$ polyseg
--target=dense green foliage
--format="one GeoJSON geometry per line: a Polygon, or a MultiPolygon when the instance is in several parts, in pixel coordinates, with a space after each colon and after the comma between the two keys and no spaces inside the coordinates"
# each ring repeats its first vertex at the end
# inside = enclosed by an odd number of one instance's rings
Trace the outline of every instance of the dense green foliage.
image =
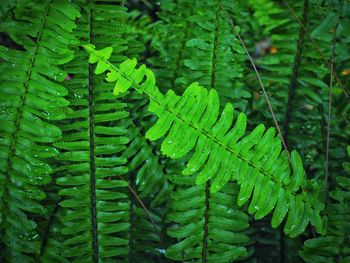
{"type": "Polygon", "coordinates": [[[234,1],[163,0],[158,2],[113,0],[104,1],[60,0],[3,0],[0,4],[0,262],[308,262],[350,262],[350,173],[349,156],[350,14],[350,3],[345,0],[309,0],[287,1],[264,0],[234,1]]]}

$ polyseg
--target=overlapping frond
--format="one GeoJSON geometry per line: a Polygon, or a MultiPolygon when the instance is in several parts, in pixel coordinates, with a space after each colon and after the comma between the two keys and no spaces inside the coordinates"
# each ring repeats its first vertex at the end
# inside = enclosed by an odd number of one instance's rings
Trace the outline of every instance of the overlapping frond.
{"type": "MultiPolygon", "coordinates": [[[[60,126],[64,135],[61,141],[54,145],[62,151],[56,160],[61,164],[56,171],[58,175],[57,184],[62,187],[58,194],[63,197],[60,205],[64,211],[60,220],[64,225],[62,232],[64,236],[62,255],[70,262],[96,262],[100,260],[105,261],[112,257],[121,259],[125,259],[128,255],[129,231],[129,206],[128,183],[119,177],[127,173],[126,160],[121,154],[129,140],[126,135],[127,131],[121,124],[129,114],[125,109],[126,104],[118,100],[111,100],[108,92],[110,85],[92,75],[92,68],[86,63],[87,57],[81,50],[77,50],[75,59],[65,67],[70,77],[65,83],[69,91],[70,110],[60,126]]],[[[110,39],[117,38],[117,33],[109,35],[105,33],[110,31],[109,24],[105,21],[112,18],[121,24],[126,9],[121,6],[102,6],[92,3],[82,10],[82,17],[79,22],[79,26],[75,34],[79,37],[81,41],[110,43],[110,39]]],[[[115,47],[123,48],[123,43],[115,43],[115,47]]],[[[121,53],[116,49],[115,58],[121,53]]]]}
{"type": "Polygon", "coordinates": [[[152,24],[149,30],[150,30],[152,34],[151,45],[152,49],[156,51],[155,55],[148,59],[157,78],[162,84],[161,89],[166,90],[173,89],[182,93],[184,86],[179,84],[177,81],[179,77],[189,70],[184,64],[184,60],[190,56],[186,43],[190,38],[192,30],[192,21],[188,18],[192,16],[196,9],[192,0],[182,0],[180,1],[162,1],[160,4],[161,11],[157,15],[160,20],[152,24]]]}
{"type": "Polygon", "coordinates": [[[162,159],[157,145],[148,141],[145,137],[145,130],[149,128],[150,125],[154,123],[150,114],[145,110],[148,105],[148,101],[140,96],[140,94],[134,93],[127,98],[129,112],[135,115],[127,123],[128,135],[130,142],[127,149],[124,151],[123,156],[129,160],[128,164],[129,170],[135,172],[135,181],[140,198],[149,198],[151,201],[150,206],[156,207],[167,202],[167,193],[170,189],[170,185],[167,181],[165,174],[165,169],[166,161],[162,159]]]}
{"type": "MultiPolygon", "coordinates": [[[[79,50],[74,61],[65,67],[71,78],[65,82],[70,92],[69,98],[71,111],[67,114],[67,118],[61,125],[64,135],[63,139],[55,145],[63,152],[57,158],[61,165],[57,171],[60,175],[57,183],[63,188],[59,193],[63,198],[61,205],[66,211],[61,221],[66,225],[62,232],[65,236],[63,256],[68,260],[73,262],[82,261],[94,262],[114,259],[122,261],[144,262],[144,258],[159,254],[160,241],[158,224],[161,219],[156,213],[151,213],[152,222],[142,207],[140,202],[128,188],[138,189],[141,197],[154,192],[153,188],[158,179],[144,174],[154,168],[141,159],[150,157],[150,150],[145,149],[148,155],[144,156],[141,148],[144,144],[138,145],[139,130],[126,119],[129,115],[126,102],[120,100],[116,101],[109,95],[113,84],[104,82],[102,76],[93,76],[92,66],[87,63],[87,54],[79,50]]],[[[142,52],[143,46],[137,42],[137,33],[134,24],[130,28],[127,22],[129,17],[125,7],[119,2],[114,5],[110,5],[97,1],[92,3],[82,11],[83,16],[76,34],[82,41],[102,45],[113,45],[115,51],[110,58],[116,63],[122,61],[126,55],[134,55],[142,52]]],[[[162,173],[158,173],[157,176],[161,178],[162,173]]]]}
{"type": "Polygon", "coordinates": [[[131,186],[138,196],[130,195],[131,206],[130,207],[131,215],[130,217],[132,234],[129,251],[130,255],[129,259],[134,262],[154,262],[155,256],[162,257],[164,248],[162,243],[161,236],[164,235],[162,227],[164,226],[164,218],[167,213],[168,198],[171,187],[167,179],[165,171],[165,162],[161,160],[159,151],[157,151],[157,145],[147,142],[144,136],[144,128],[149,125],[148,115],[145,109],[146,100],[140,98],[139,94],[133,93],[127,99],[130,113],[135,115],[130,120],[125,122],[128,132],[127,136],[130,140],[126,150],[123,153],[123,157],[127,158],[129,171],[129,181],[131,186]],[[138,198],[142,198],[145,207],[142,207],[138,198]]]}
{"type": "MultiPolygon", "coordinates": [[[[227,102],[233,103],[235,107],[243,111],[247,103],[246,99],[250,97],[250,93],[248,92],[243,84],[243,69],[246,56],[244,49],[241,47],[240,42],[232,31],[231,25],[227,22],[227,10],[233,10],[237,12],[237,8],[238,4],[233,1],[221,1],[221,5],[216,1],[195,1],[194,7],[195,11],[188,19],[192,24],[191,33],[185,45],[187,49],[188,56],[184,58],[183,63],[187,68],[178,79],[177,82],[182,84],[183,89],[191,83],[196,81],[208,89],[215,89],[219,95],[221,104],[224,106],[227,102]]],[[[235,30],[239,31],[238,26],[235,30]]]]}
{"type": "Polygon", "coordinates": [[[48,163],[49,159],[57,155],[58,151],[52,147],[52,143],[60,139],[62,135],[61,130],[52,122],[64,118],[68,101],[62,97],[67,96],[67,89],[58,83],[64,80],[67,75],[59,66],[68,62],[73,58],[73,53],[67,45],[78,42],[71,32],[75,27],[74,19],[79,16],[79,12],[67,1],[50,0],[46,1],[23,1],[18,1],[14,10],[15,20],[3,20],[0,24],[0,32],[6,31],[14,41],[24,47],[24,51],[0,47],[0,57],[2,61],[0,78],[1,122],[0,126],[1,134],[0,181],[1,251],[7,261],[14,262],[32,262],[39,253],[41,234],[38,230],[37,222],[47,217],[47,209],[42,205],[42,201],[47,197],[42,187],[50,182],[53,169],[48,163]]]}
{"type": "Polygon", "coordinates": [[[238,40],[232,32],[231,25],[228,23],[226,15],[227,10],[233,10],[237,12],[237,4],[233,1],[223,1],[224,11],[217,1],[197,1],[186,0],[177,2],[172,1],[161,4],[162,11],[159,16],[162,20],[155,25],[156,32],[162,36],[153,40],[153,46],[161,56],[149,59],[156,69],[155,73],[165,91],[170,88],[177,92],[181,92],[191,83],[196,81],[199,82],[208,89],[213,88],[218,92],[222,105],[224,105],[229,101],[233,102],[237,108],[244,110],[246,105],[246,99],[250,97],[243,84],[243,69],[245,58],[245,53],[238,40]]]}
{"type": "Polygon", "coordinates": [[[196,182],[199,185],[211,180],[210,191],[214,193],[223,187],[231,179],[237,181],[240,186],[240,192],[238,196],[238,204],[243,205],[251,199],[248,211],[258,219],[264,217],[274,209],[272,224],[275,228],[281,223],[288,213],[287,221],[284,228],[286,234],[296,236],[303,232],[309,221],[316,227],[318,231],[322,231],[322,221],[319,213],[324,208],[317,198],[317,182],[307,181],[300,157],[297,152],[292,150],[290,167],[286,153],[282,149],[280,139],[275,136],[274,128],[270,128],[264,133],[265,129],[263,125],[259,125],[249,134],[245,136],[246,118],[244,113],[238,114],[236,122],[233,126],[234,109],[231,104],[227,104],[219,118],[219,100],[216,90],[208,91],[196,83],[191,84],[180,98],[171,90],[164,95],[156,88],[154,74],[143,65],[136,70],[136,60],[126,60],[117,68],[107,61],[112,48],[96,51],[92,45],[84,45],[85,49],[90,53],[90,63],[98,62],[95,73],[100,74],[109,70],[106,80],[110,82],[117,82],[113,94],[118,95],[126,92],[131,86],[141,93],[145,93],[150,100],[149,111],[154,113],[159,118],[157,122],[146,134],[146,138],[153,140],[166,136],[161,145],[161,150],[163,154],[174,159],[180,158],[194,150],[186,168],[182,173],[186,175],[197,173],[196,182]]]}

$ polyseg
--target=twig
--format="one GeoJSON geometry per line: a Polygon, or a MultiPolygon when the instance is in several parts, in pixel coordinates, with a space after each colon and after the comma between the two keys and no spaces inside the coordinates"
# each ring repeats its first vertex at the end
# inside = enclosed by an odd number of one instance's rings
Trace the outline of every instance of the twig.
{"type": "Polygon", "coordinates": [[[329,155],[330,139],[331,119],[332,99],[333,79],[333,73],[334,61],[335,53],[336,41],[336,37],[335,35],[332,47],[331,69],[330,74],[330,86],[328,104],[328,118],[327,122],[326,139],[326,152],[325,171],[325,185],[326,189],[325,193],[326,199],[328,195],[328,191],[329,185],[328,187],[329,167],[329,155]]]}
{"type": "Polygon", "coordinates": [[[228,14],[226,10],[220,1],[221,0],[216,0],[217,2],[221,7],[224,11],[227,19],[231,26],[234,32],[238,38],[248,57],[250,61],[257,76],[258,80],[268,105],[271,114],[276,128],[281,139],[282,143],[287,155],[288,160],[292,168],[290,154],[287,148],[284,138],[277,120],[273,110],[272,107],[271,103],[269,99],[262,81],[260,75],[254,62],[247,48],[246,47],[244,42],[240,35],[237,31],[232,20],[228,14]]]}
{"type": "Polygon", "coordinates": [[[122,176],[118,175],[119,178],[124,181],[128,183],[128,187],[131,192],[138,201],[146,213],[151,222],[157,233],[159,233],[157,226],[151,214],[144,204],[143,202],[135,191],[130,185],[122,176]]]}

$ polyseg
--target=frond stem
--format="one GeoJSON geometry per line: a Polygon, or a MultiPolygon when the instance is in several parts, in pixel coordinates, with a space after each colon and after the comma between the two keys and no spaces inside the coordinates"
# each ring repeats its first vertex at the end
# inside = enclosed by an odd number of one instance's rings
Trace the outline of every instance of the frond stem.
{"type": "Polygon", "coordinates": [[[133,189],[135,186],[135,177],[134,179],[135,174],[132,172],[130,174],[128,186],[129,189],[131,194],[130,195],[130,207],[129,212],[130,210],[130,216],[129,221],[130,219],[129,236],[129,253],[128,257],[129,262],[134,262],[133,252],[134,250],[134,242],[135,234],[134,232],[135,216],[134,210],[135,206],[135,196],[130,189],[133,189]]]}
{"type": "Polygon", "coordinates": [[[176,80],[179,76],[180,66],[183,56],[183,54],[186,42],[188,37],[189,31],[189,23],[187,23],[186,30],[185,29],[185,34],[181,42],[178,54],[175,65],[176,65],[175,68],[173,76],[171,80],[171,84],[173,88],[175,88],[175,84],[176,80]]]}
{"type": "Polygon", "coordinates": [[[336,258],[335,263],[341,262],[340,261],[342,257],[343,251],[345,247],[346,242],[348,241],[349,237],[347,234],[344,238],[342,243],[339,249],[339,251],[336,258]]]}
{"type": "MultiPolygon", "coordinates": [[[[210,187],[209,182],[206,182],[205,187],[205,205],[204,226],[203,238],[202,257],[202,263],[206,262],[207,251],[208,239],[208,234],[209,212],[209,203],[210,193],[209,189],[210,187]]],[[[215,25],[214,37],[213,50],[212,58],[211,77],[211,88],[215,89],[216,74],[216,70],[217,48],[218,44],[219,26],[219,22],[220,6],[217,6],[216,12],[215,25]]]]}
{"type": "MultiPolygon", "coordinates": [[[[93,262],[96,263],[99,261],[98,238],[97,218],[96,197],[96,191],[95,164],[94,141],[94,101],[93,73],[94,75],[93,69],[93,65],[89,64],[89,85],[88,83],[89,89],[89,129],[90,167],[90,179],[91,201],[92,225],[93,229],[92,230],[93,238],[92,242],[93,248],[93,262]]],[[[92,2],[89,1],[90,6],[89,11],[89,42],[91,45],[94,41],[93,26],[93,9],[92,2]]]]}
{"type": "Polygon", "coordinates": [[[215,89],[216,75],[216,71],[217,53],[218,44],[219,26],[219,22],[220,6],[218,6],[216,11],[215,28],[214,35],[213,52],[212,56],[211,79],[211,88],[215,89]]]}
{"type": "Polygon", "coordinates": [[[51,212],[50,215],[48,222],[48,223],[45,230],[44,235],[41,242],[40,251],[37,258],[37,262],[41,262],[41,257],[43,254],[46,248],[48,240],[49,240],[50,232],[55,221],[54,219],[57,212],[60,206],[59,207],[59,202],[61,202],[61,199],[55,203],[54,207],[51,212]]]}
{"type": "MultiPolygon", "coordinates": [[[[301,61],[301,58],[304,41],[305,32],[304,27],[300,27],[299,37],[297,45],[297,51],[295,56],[293,68],[293,72],[291,78],[288,97],[287,107],[283,129],[285,141],[288,143],[288,138],[289,126],[292,116],[293,107],[299,74],[299,70],[301,61]]],[[[307,23],[308,5],[309,7],[308,1],[309,0],[305,0],[304,3],[302,23],[305,25],[307,23]]]]}

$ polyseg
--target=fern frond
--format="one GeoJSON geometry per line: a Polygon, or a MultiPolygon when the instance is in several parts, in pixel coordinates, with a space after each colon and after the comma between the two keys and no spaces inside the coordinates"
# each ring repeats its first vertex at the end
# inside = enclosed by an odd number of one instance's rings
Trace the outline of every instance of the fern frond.
{"type": "MultiPolygon", "coordinates": [[[[153,47],[160,53],[159,57],[149,60],[156,68],[155,72],[157,77],[164,84],[161,88],[166,90],[170,88],[177,92],[182,92],[188,84],[196,81],[201,83],[205,88],[214,88],[218,93],[223,106],[229,101],[233,101],[237,108],[244,110],[247,102],[246,99],[251,96],[245,89],[243,83],[243,64],[246,58],[245,53],[238,40],[232,33],[231,27],[227,21],[224,11],[216,1],[193,1],[185,0],[175,4],[175,1],[163,4],[163,11],[159,16],[163,20],[156,25],[156,29],[162,33],[160,40],[153,40],[153,47]]],[[[238,5],[232,1],[224,1],[223,5],[228,9],[237,9],[238,5]]]]}
{"type": "Polygon", "coordinates": [[[75,260],[86,258],[89,262],[99,257],[104,258],[118,255],[127,255],[128,238],[115,237],[115,233],[124,232],[128,227],[128,196],[126,192],[127,183],[121,180],[116,176],[127,173],[127,168],[123,165],[127,162],[125,158],[120,157],[120,152],[124,150],[128,140],[125,129],[118,127],[111,127],[105,123],[114,122],[124,119],[129,114],[124,110],[125,104],[115,101],[111,102],[105,94],[105,89],[109,87],[97,81],[89,84],[94,86],[93,97],[94,107],[93,112],[89,114],[89,95],[87,89],[81,89],[81,85],[85,82],[85,87],[89,86],[87,77],[88,67],[83,72],[79,72],[81,67],[76,63],[71,65],[78,70],[69,70],[75,77],[69,85],[72,91],[71,106],[75,110],[67,117],[75,122],[62,126],[65,136],[61,142],[56,143],[56,147],[60,148],[62,152],[57,159],[63,164],[58,171],[63,173],[56,182],[65,188],[58,193],[65,198],[60,205],[68,210],[67,214],[64,218],[65,226],[62,232],[66,236],[64,256],[75,260]],[[92,137],[89,129],[93,129],[92,137]],[[79,98],[74,100],[74,95],[79,98]]]}
{"type": "Polygon", "coordinates": [[[150,204],[153,208],[166,202],[167,195],[166,193],[171,189],[164,173],[165,163],[155,151],[157,151],[157,146],[149,144],[144,136],[144,130],[130,121],[128,128],[128,135],[131,140],[127,148],[122,155],[130,160],[128,166],[130,171],[136,171],[136,185],[141,198],[148,198],[152,200],[150,204]]]}
{"type": "MultiPolygon", "coordinates": [[[[171,187],[167,180],[164,170],[164,165],[160,159],[159,153],[154,152],[157,147],[148,143],[144,137],[142,126],[146,125],[143,114],[145,113],[144,108],[145,100],[136,99],[137,103],[131,100],[139,94],[132,94],[128,98],[129,105],[138,105],[137,109],[139,114],[134,119],[134,121],[129,120],[126,125],[128,132],[127,134],[130,140],[126,150],[123,153],[123,157],[128,159],[129,179],[132,188],[136,190],[139,197],[135,197],[134,194],[130,195],[130,213],[131,230],[129,248],[129,260],[135,262],[154,262],[155,256],[162,257],[162,243],[162,225],[167,209],[164,209],[168,202],[168,195],[171,187]],[[147,210],[150,214],[146,213],[145,208],[141,206],[138,198],[142,198],[147,210]]],[[[132,109],[130,114],[138,112],[134,109],[132,109]]]]}
{"type": "MultiPolygon", "coordinates": [[[[135,133],[140,132],[134,127],[130,127],[130,123],[126,119],[129,114],[126,103],[121,101],[115,101],[108,92],[112,87],[99,76],[93,76],[92,66],[87,63],[86,53],[79,51],[74,61],[66,67],[72,78],[65,83],[70,90],[69,98],[71,110],[61,127],[64,133],[64,138],[55,145],[63,151],[57,158],[61,165],[57,172],[61,173],[57,183],[63,187],[59,193],[64,199],[61,204],[65,211],[65,215],[61,219],[65,226],[62,232],[65,236],[63,256],[70,261],[79,261],[84,260],[91,262],[101,260],[111,260],[143,262],[144,258],[160,254],[158,250],[160,241],[158,224],[161,219],[156,213],[152,213],[152,222],[128,187],[136,188],[133,170],[128,171],[128,166],[133,169],[139,168],[138,157],[143,158],[142,154],[138,154],[139,149],[134,144],[139,142],[135,133]],[[127,166],[128,159],[135,158],[132,164],[127,166]]],[[[116,51],[112,56],[112,60],[117,63],[124,59],[126,55],[134,54],[142,51],[143,47],[132,32],[136,28],[129,28],[128,22],[128,14],[125,7],[121,5],[109,5],[95,1],[83,10],[83,15],[76,34],[83,41],[88,41],[97,45],[113,45],[116,51]]],[[[156,180],[147,182],[148,178],[143,178],[142,171],[137,179],[144,196],[155,189],[149,189],[156,180]]],[[[144,167],[150,169],[145,163],[144,167]]]]}
{"type": "Polygon", "coordinates": [[[155,125],[146,133],[146,139],[155,140],[167,135],[162,144],[161,149],[164,154],[174,159],[180,158],[196,148],[183,173],[188,176],[197,172],[196,183],[200,185],[211,179],[210,192],[216,192],[232,179],[240,183],[240,192],[238,198],[238,204],[243,205],[252,197],[248,212],[255,215],[255,218],[263,218],[275,208],[271,224],[276,228],[288,214],[284,230],[287,235],[296,236],[304,231],[309,221],[316,227],[318,231],[322,231],[322,221],[319,213],[324,208],[317,198],[317,182],[307,181],[300,157],[296,151],[291,151],[292,167],[290,167],[285,152],[281,151],[281,144],[272,127],[264,133],[264,125],[259,125],[249,135],[245,136],[246,117],[244,113],[239,114],[235,125],[231,129],[234,113],[231,103],[226,105],[219,119],[219,101],[217,92],[212,89],[209,93],[195,82],[187,88],[182,97],[178,96],[171,90],[164,95],[156,87],[154,74],[143,65],[135,70],[136,60],[126,60],[117,68],[107,61],[111,51],[110,47],[96,52],[91,44],[83,46],[90,54],[90,63],[98,62],[95,73],[100,74],[108,70],[107,81],[116,83],[114,94],[125,93],[131,86],[141,93],[145,93],[150,99],[149,111],[155,113],[159,119],[155,125]]]}
{"type": "MultiPolygon", "coordinates": [[[[245,51],[241,46],[239,41],[232,32],[231,26],[227,21],[226,13],[216,1],[195,1],[195,12],[189,19],[192,23],[190,39],[186,43],[187,52],[188,56],[184,58],[183,63],[188,68],[177,81],[182,84],[184,88],[192,82],[198,82],[208,89],[215,89],[218,93],[223,106],[228,102],[232,102],[237,108],[243,111],[247,103],[246,99],[250,97],[250,93],[245,88],[243,84],[243,65],[246,59],[245,51]]],[[[239,8],[239,5],[233,1],[222,1],[222,6],[227,10],[233,10],[239,8]]]]}
{"type": "MultiPolygon", "coordinates": [[[[109,84],[103,82],[102,78],[95,78],[92,74],[92,68],[86,63],[87,59],[85,52],[77,50],[76,58],[65,68],[72,78],[65,82],[69,90],[70,111],[61,126],[64,135],[61,141],[54,145],[61,150],[61,154],[57,157],[60,167],[56,170],[58,174],[57,184],[62,187],[58,194],[63,197],[60,206],[64,209],[60,221],[64,223],[62,231],[64,238],[62,255],[70,262],[95,262],[112,258],[124,259],[128,254],[129,206],[128,183],[118,177],[127,173],[126,160],[121,154],[129,140],[126,136],[127,130],[121,126],[122,121],[130,114],[125,110],[126,104],[115,100],[111,100],[107,92],[110,88],[109,84]]],[[[82,15],[76,35],[83,41],[110,43],[110,38],[114,39],[114,35],[105,35],[106,39],[102,40],[105,32],[110,29],[105,19],[110,19],[113,14],[123,14],[125,10],[122,6],[101,6],[93,4],[82,10],[82,15]]],[[[113,18],[119,23],[122,15],[113,18]]],[[[118,42],[116,46],[123,47],[123,43],[118,42]]]]}
{"type": "Polygon", "coordinates": [[[1,112],[7,113],[1,115],[0,126],[1,134],[0,181],[1,251],[7,261],[26,262],[33,262],[39,252],[41,235],[37,223],[47,217],[47,209],[42,205],[42,201],[47,197],[42,187],[50,182],[53,169],[48,163],[58,152],[51,144],[61,138],[61,130],[51,122],[65,118],[66,106],[70,103],[62,97],[68,94],[66,88],[59,84],[68,75],[59,66],[68,62],[73,58],[73,52],[69,49],[68,44],[73,42],[77,43],[77,39],[70,33],[75,28],[74,19],[80,15],[68,1],[26,1],[22,0],[17,3],[14,11],[16,20],[3,20],[0,24],[0,31],[6,31],[14,41],[24,46],[25,51],[15,50],[0,46],[0,57],[3,61],[0,71],[1,112]]]}
{"type": "Polygon", "coordinates": [[[164,2],[163,0],[160,4],[161,11],[156,14],[160,20],[152,24],[149,30],[152,32],[151,46],[157,53],[156,55],[148,59],[157,78],[163,84],[161,88],[166,91],[172,88],[179,92],[183,90],[183,85],[179,86],[177,82],[178,78],[184,74],[188,69],[184,64],[184,60],[190,56],[188,48],[186,48],[186,42],[190,39],[192,28],[192,21],[188,18],[192,16],[196,8],[191,0],[183,0],[179,1],[170,1],[164,2]]]}

